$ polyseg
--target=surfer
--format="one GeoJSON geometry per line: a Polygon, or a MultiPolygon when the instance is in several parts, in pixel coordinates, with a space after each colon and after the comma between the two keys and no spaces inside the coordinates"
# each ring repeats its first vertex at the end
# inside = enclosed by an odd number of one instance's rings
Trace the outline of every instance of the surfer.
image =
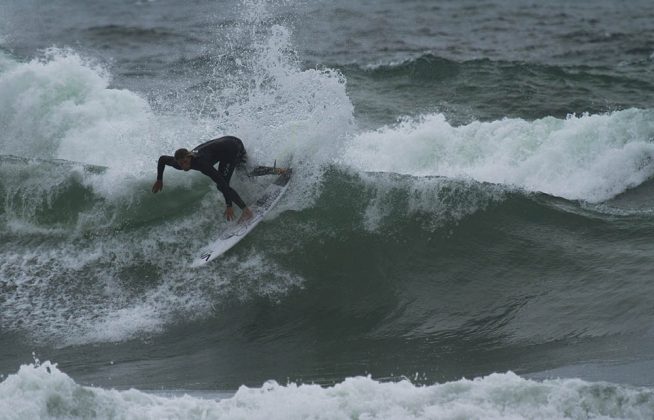
{"type": "MultiPolygon", "coordinates": [[[[185,171],[196,170],[211,178],[215,183],[218,190],[222,192],[226,205],[225,216],[228,221],[234,220],[234,211],[231,203],[236,203],[242,212],[238,222],[240,223],[248,220],[253,217],[252,211],[248,208],[239,195],[229,184],[235,168],[240,165],[245,163],[247,159],[247,153],[241,140],[233,136],[225,136],[202,143],[191,151],[184,148],[177,149],[174,156],[161,155],[158,161],[157,172],[157,179],[152,188],[153,194],[161,191],[163,187],[163,174],[165,166],[170,166],[176,169],[185,171]],[[217,169],[213,166],[220,161],[217,169]]],[[[283,168],[273,168],[259,166],[250,174],[256,176],[272,174],[283,174],[287,170],[283,168]]]]}

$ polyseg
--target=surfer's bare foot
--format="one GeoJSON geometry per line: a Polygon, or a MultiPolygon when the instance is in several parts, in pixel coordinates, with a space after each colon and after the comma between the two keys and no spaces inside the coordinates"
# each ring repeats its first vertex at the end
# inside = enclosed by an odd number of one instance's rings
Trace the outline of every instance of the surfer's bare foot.
{"type": "Polygon", "coordinates": [[[275,174],[279,175],[286,174],[288,172],[288,168],[275,168],[274,170],[275,174]]]}
{"type": "Polygon", "coordinates": [[[249,208],[245,207],[247,208],[243,209],[242,213],[238,221],[238,223],[241,223],[246,222],[251,219],[252,219],[253,215],[252,211],[249,208]]]}

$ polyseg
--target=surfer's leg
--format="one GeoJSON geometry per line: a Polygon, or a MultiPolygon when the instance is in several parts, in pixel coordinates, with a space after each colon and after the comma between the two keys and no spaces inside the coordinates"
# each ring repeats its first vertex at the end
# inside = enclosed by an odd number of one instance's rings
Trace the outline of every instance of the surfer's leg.
{"type": "Polygon", "coordinates": [[[224,193],[228,195],[232,200],[235,203],[242,209],[247,208],[244,202],[239,195],[229,184],[235,168],[235,162],[223,162],[221,161],[218,167],[218,171],[225,181],[225,183],[222,187],[218,186],[219,190],[223,191],[225,189],[224,193]]]}
{"type": "Polygon", "coordinates": [[[235,157],[235,165],[238,166],[243,165],[247,163],[247,152],[241,140],[237,138],[236,138],[238,145],[238,149],[237,153],[235,157]]]}
{"type": "Polygon", "coordinates": [[[223,164],[222,161],[219,167],[219,171],[223,177],[224,177],[228,184],[229,184],[230,181],[236,166],[236,162],[227,162],[223,164]]]}

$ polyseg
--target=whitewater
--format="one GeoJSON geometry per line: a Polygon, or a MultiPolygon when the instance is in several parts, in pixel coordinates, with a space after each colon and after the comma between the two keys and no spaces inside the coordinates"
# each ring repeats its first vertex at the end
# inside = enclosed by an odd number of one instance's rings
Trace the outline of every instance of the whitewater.
{"type": "Polygon", "coordinates": [[[364,418],[403,419],[438,418],[446,419],[475,418],[499,419],[516,418],[550,419],[555,418],[650,418],[652,414],[652,391],[617,387],[609,384],[588,384],[578,380],[554,380],[535,382],[523,379],[511,373],[491,375],[487,377],[438,385],[416,387],[406,380],[395,383],[381,383],[366,377],[349,378],[340,384],[325,388],[315,385],[279,384],[274,381],[267,382],[261,388],[253,389],[243,386],[232,396],[221,398],[202,398],[190,396],[164,397],[132,390],[120,391],[80,386],[50,363],[23,366],[18,373],[6,379],[0,386],[4,418],[174,418],[297,419],[314,418],[337,419],[364,418]]]}

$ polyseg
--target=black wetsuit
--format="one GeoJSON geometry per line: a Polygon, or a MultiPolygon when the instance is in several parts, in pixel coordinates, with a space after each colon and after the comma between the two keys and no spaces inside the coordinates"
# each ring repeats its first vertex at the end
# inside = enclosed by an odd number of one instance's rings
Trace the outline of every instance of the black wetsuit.
{"type": "MultiPolygon", "coordinates": [[[[222,192],[227,206],[231,207],[233,201],[242,209],[246,207],[245,203],[234,189],[229,186],[231,177],[237,164],[246,162],[246,151],[240,139],[232,136],[225,136],[208,141],[198,146],[192,151],[191,164],[190,169],[197,170],[210,177],[216,184],[218,190],[222,192]],[[214,166],[217,162],[220,162],[217,171],[214,166]]],[[[173,156],[161,156],[158,161],[157,174],[157,180],[162,180],[164,168],[167,165],[179,170],[182,169],[173,156]]]]}

